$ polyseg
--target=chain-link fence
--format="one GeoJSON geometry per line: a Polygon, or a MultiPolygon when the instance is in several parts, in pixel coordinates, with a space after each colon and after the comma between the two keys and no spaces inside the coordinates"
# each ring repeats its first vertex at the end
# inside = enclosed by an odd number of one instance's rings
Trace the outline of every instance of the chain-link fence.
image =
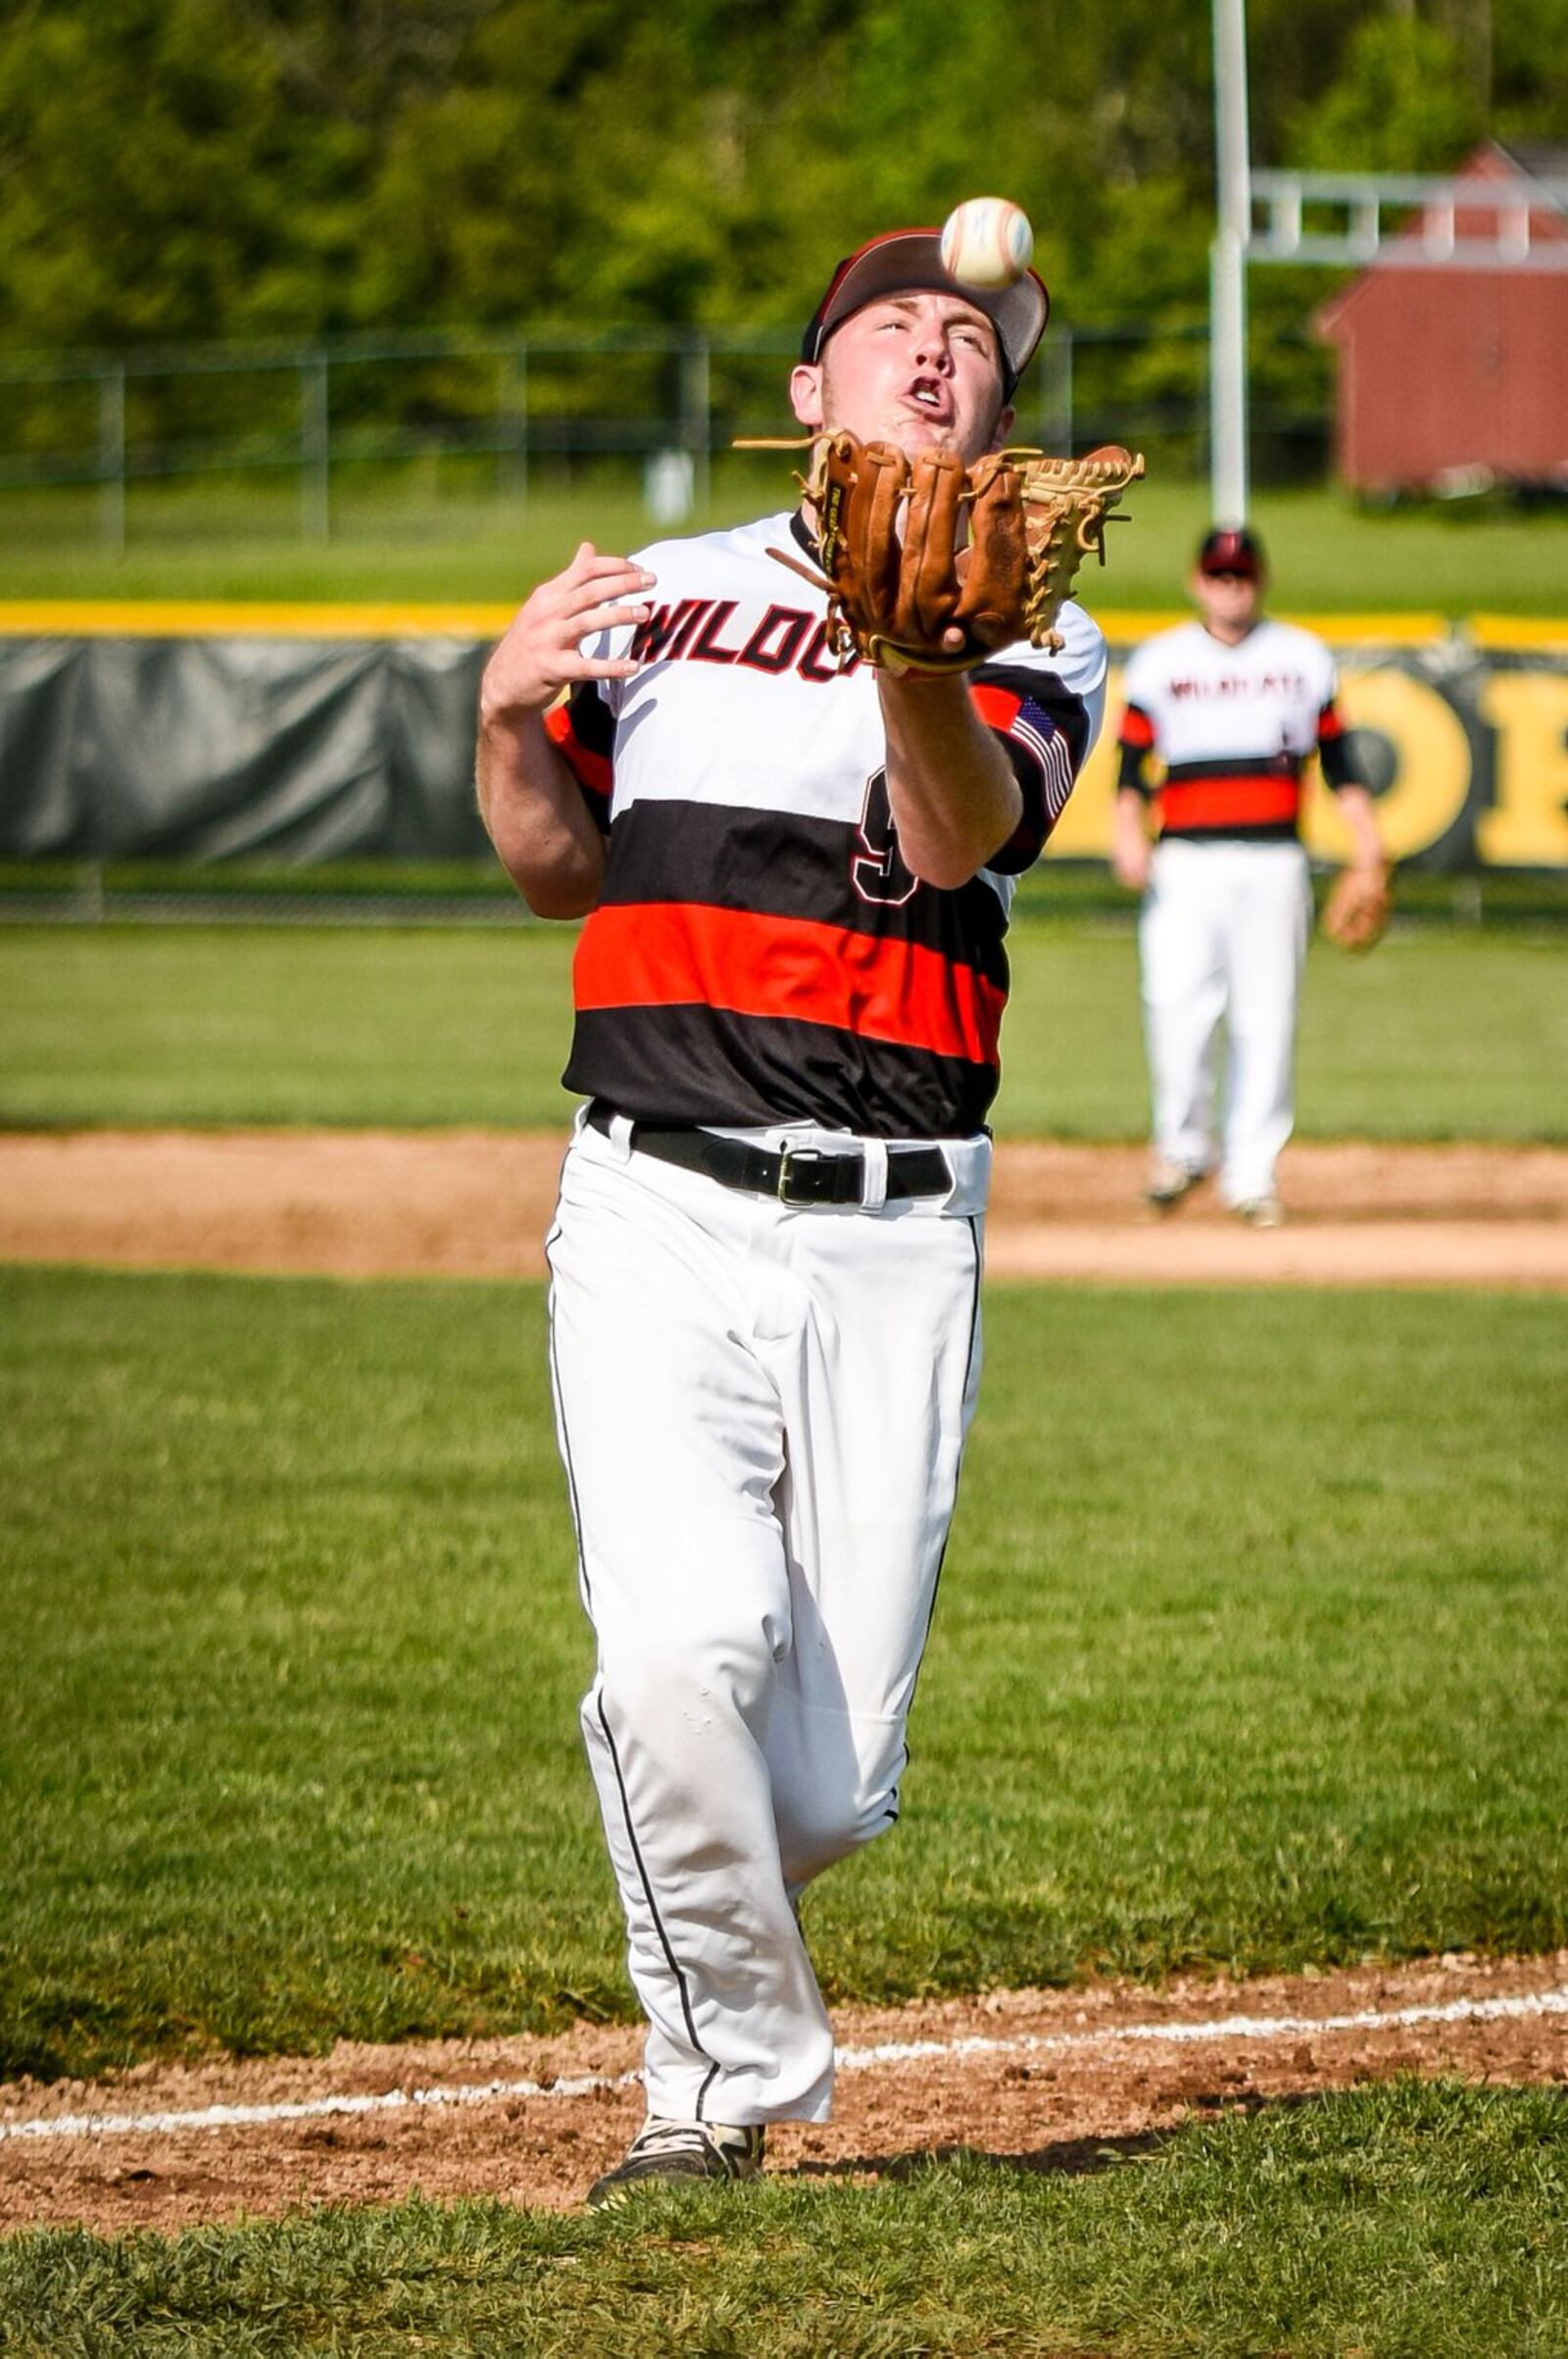
{"type": "MultiPolygon", "coordinates": [[[[529,485],[610,459],[641,466],[649,508],[673,523],[708,497],[712,461],[735,437],[778,431],[783,412],[783,378],[798,338],[785,328],[564,330],[545,326],[507,332],[455,331],[392,338],[345,335],[309,344],[217,345],[0,358],[0,524],[6,496],[75,491],[72,522],[113,552],[126,545],[130,487],[219,478],[292,484],[298,536],[307,543],[329,539],[342,496],[375,479],[385,487],[414,463],[469,461],[487,488],[525,503],[529,485]]],[[[1019,393],[1019,436],[1064,452],[1112,438],[1135,443],[1177,472],[1200,473],[1207,461],[1206,329],[1055,325],[1019,393]]],[[[1327,447],[1326,406],[1306,401],[1289,412],[1260,403],[1253,418],[1257,443],[1290,453],[1285,472],[1320,472],[1327,447]]]]}

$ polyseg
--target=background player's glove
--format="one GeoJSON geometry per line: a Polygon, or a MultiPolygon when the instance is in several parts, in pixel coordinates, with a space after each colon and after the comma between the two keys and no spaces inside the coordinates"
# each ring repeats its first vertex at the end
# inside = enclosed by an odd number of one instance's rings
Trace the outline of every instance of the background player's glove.
{"type": "Polygon", "coordinates": [[[861,441],[846,429],[815,437],[810,473],[800,479],[816,516],[820,574],[781,550],[771,553],[828,592],[830,644],[842,663],[853,654],[891,670],[956,671],[976,666],[1001,648],[1026,638],[1038,646],[1060,646],[1054,623],[1084,555],[1093,547],[1102,560],[1105,514],[1145,467],[1119,446],[1106,446],[1084,460],[1052,459],[1024,450],[992,454],[967,468],[954,449],[925,450],[910,462],[895,443],[861,441]]]}
{"type": "Polygon", "coordinates": [[[1324,933],[1341,948],[1355,951],[1370,950],[1382,937],[1388,925],[1392,904],[1389,869],[1382,865],[1377,868],[1347,868],[1338,875],[1325,903],[1321,922],[1324,933]]]}

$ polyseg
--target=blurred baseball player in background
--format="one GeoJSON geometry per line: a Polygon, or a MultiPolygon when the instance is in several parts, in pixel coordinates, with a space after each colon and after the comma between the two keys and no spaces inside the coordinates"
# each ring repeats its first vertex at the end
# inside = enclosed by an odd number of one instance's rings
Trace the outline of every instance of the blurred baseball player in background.
{"type": "Polygon", "coordinates": [[[1276,1183],[1277,1159],[1293,1128],[1294,1038],[1313,902],[1299,829],[1304,768],[1315,749],[1354,843],[1348,883],[1368,912],[1387,899],[1387,870],[1372,797],[1357,777],[1336,701],[1336,671],[1330,651],[1308,631],[1264,617],[1265,557],[1256,534],[1246,528],[1212,530],[1203,538],[1188,587],[1200,617],[1148,639],[1126,666],[1111,864],[1120,883],[1145,895],[1140,927],[1142,986],[1153,1116],[1148,1203],[1168,1211],[1216,1167],[1222,1201],[1252,1225],[1274,1227],[1285,1217],[1276,1183]],[[1217,1040],[1223,1022],[1229,1049],[1222,1125],[1216,1146],[1217,1040]],[[1158,813],[1158,842],[1150,841],[1151,803],[1158,813]],[[1157,785],[1146,775],[1151,755],[1162,768],[1157,785]]]}
{"type": "MultiPolygon", "coordinates": [[[[584,1096],[549,1244],[557,1416],[598,1661],[582,1723],[628,1929],[630,1973],[647,2019],[647,2124],[589,2199],[613,2202],[647,2180],[751,2177],[770,2121],[828,2117],[834,2043],[797,1915],[808,1883],[897,1820],[907,1716],[932,1609],[979,1370],[981,1247],[1012,879],[1038,856],[1099,728],[1106,666],[1100,630],[1069,603],[1056,654],[1024,643],[941,677],[836,660],[824,596],[769,554],[818,555],[810,499],[797,512],[615,558],[588,546],[528,599],[490,661],[481,696],[480,803],[499,855],[536,912],[585,919],[573,968],[576,1022],[566,1085],[584,1096]]],[[[944,273],[934,231],[877,238],[839,266],[810,323],[789,388],[800,423],[975,459],[1007,437],[1012,390],[1044,328],[1048,295],[1033,272],[991,294],[965,291],[944,273]]]]}

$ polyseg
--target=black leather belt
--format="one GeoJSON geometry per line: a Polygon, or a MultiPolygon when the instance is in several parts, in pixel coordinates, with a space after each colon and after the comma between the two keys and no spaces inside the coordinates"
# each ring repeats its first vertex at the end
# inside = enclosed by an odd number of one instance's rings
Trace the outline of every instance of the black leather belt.
{"type": "MultiPolygon", "coordinates": [[[[633,1123],[630,1138],[631,1150],[705,1175],[728,1187],[775,1199],[788,1206],[858,1205],[863,1202],[865,1166],[861,1153],[788,1146],[778,1153],[698,1128],[665,1130],[633,1123]]],[[[953,1185],[953,1173],[940,1147],[889,1148],[886,1198],[890,1203],[948,1195],[953,1185]]],[[[612,1111],[595,1101],[587,1115],[588,1124],[607,1136],[612,1133],[612,1111]]]]}

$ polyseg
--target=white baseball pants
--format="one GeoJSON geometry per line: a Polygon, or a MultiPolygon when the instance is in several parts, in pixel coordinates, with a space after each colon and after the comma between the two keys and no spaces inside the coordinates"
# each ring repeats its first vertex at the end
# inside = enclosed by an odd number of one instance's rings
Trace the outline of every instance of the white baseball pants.
{"type": "Polygon", "coordinates": [[[1198,842],[1176,838],[1157,843],[1140,923],[1143,1001],[1153,1105],[1153,1144],[1158,1155],[1194,1169],[1208,1170],[1215,1162],[1215,1109],[1219,1029],[1223,1021],[1229,1044],[1218,1185],[1224,1201],[1235,1205],[1273,1194],[1277,1158],[1293,1129],[1295,1036],[1311,911],[1306,857],[1298,843],[1198,842]]]}
{"type": "MultiPolygon", "coordinates": [[[[630,1973],[650,2025],[645,2066],[651,2113],[740,2124],[829,2115],[833,2039],[795,1911],[809,1879],[895,1822],[909,1705],[932,1610],[980,1363],[979,1289],[989,1140],[949,1146],[957,1181],[950,1198],[883,1207],[794,1209],[666,1165],[581,1125],[565,1157],[557,1222],[550,1239],[552,1353],[560,1439],[577,1530],[582,1593],[597,1635],[597,1674],[582,1710],[583,1729],[628,1928],[630,1973]]],[[[756,1138],[842,1149],[841,1136],[794,1128],[756,1138]]]]}

